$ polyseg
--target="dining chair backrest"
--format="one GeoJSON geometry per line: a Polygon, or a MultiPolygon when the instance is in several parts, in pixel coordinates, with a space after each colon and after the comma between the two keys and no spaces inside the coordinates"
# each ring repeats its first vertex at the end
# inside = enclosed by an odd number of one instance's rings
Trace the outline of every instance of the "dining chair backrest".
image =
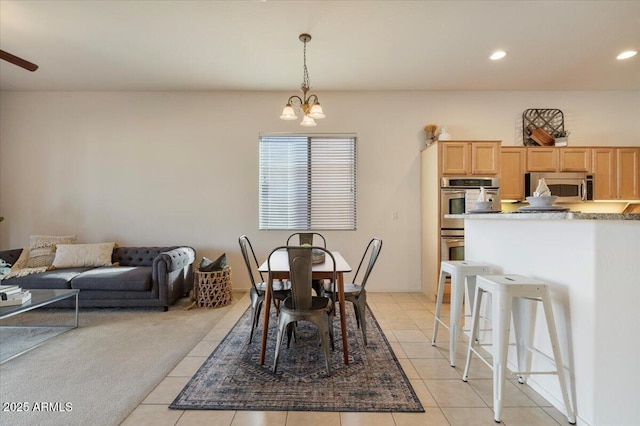
{"type": "Polygon", "coordinates": [[[326,249],[326,239],[322,234],[314,232],[298,232],[290,235],[287,240],[287,246],[291,246],[291,239],[295,236],[299,236],[299,245],[314,245],[313,242],[315,236],[318,236],[322,242],[322,247],[326,249]]]}
{"type": "Polygon", "coordinates": [[[335,259],[331,253],[323,247],[307,246],[303,247],[297,246],[282,246],[273,250],[269,256],[267,261],[269,272],[269,282],[272,282],[271,265],[271,261],[273,254],[281,250],[286,250],[289,264],[289,279],[291,282],[291,296],[294,309],[299,310],[310,310],[312,307],[313,296],[312,289],[312,270],[313,266],[312,259],[312,250],[319,250],[325,252],[325,257],[329,257],[332,261],[333,267],[333,278],[331,282],[336,283],[336,266],[335,259]]]}
{"type": "Polygon", "coordinates": [[[358,284],[361,286],[360,293],[364,289],[370,274],[377,260],[381,250],[382,246],[382,240],[378,238],[372,238],[368,244],[366,249],[359,264],[353,279],[354,284],[358,284]],[[361,282],[359,284],[357,280],[360,270],[368,256],[368,261],[364,275],[361,282]]]}
{"type": "MultiPolygon", "coordinates": [[[[255,278],[253,272],[254,267],[258,270],[259,264],[249,239],[246,235],[242,235],[239,239],[239,243],[241,250],[248,272],[252,285],[256,291],[258,290],[255,278]]],[[[260,282],[264,282],[264,278],[261,272],[257,271],[260,277],[260,282]]]]}

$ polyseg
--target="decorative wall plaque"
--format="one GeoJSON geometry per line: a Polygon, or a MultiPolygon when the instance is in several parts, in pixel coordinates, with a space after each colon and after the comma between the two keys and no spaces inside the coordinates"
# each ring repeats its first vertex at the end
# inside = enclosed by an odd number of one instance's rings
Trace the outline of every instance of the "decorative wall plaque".
{"type": "Polygon", "coordinates": [[[531,138],[533,132],[537,129],[542,129],[548,134],[552,136],[557,132],[564,131],[564,116],[562,111],[558,109],[528,109],[523,112],[522,118],[523,124],[523,144],[526,146],[540,146],[540,144],[531,138]]]}

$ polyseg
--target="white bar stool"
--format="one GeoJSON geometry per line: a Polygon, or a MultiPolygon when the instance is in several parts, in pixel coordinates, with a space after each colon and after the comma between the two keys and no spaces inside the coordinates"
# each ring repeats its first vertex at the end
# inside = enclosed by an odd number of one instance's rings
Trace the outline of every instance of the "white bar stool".
{"type": "Polygon", "coordinates": [[[493,370],[494,420],[500,423],[504,387],[507,370],[507,359],[512,312],[516,342],[518,367],[519,383],[525,383],[527,375],[540,374],[552,374],[558,376],[569,423],[575,424],[576,419],[574,410],[569,400],[567,387],[552,308],[550,295],[547,284],[534,279],[518,275],[490,275],[477,277],[472,318],[472,329],[462,381],[467,381],[472,352],[474,353],[493,370]],[[479,315],[483,293],[491,294],[493,333],[493,364],[489,363],[474,347],[481,344],[477,342],[478,336],[479,315]],[[532,347],[536,313],[536,307],[531,301],[542,302],[553,352],[553,359],[532,347]],[[555,371],[531,371],[531,355],[533,351],[543,356],[555,364],[555,371]]]}
{"type": "Polygon", "coordinates": [[[433,334],[432,346],[436,345],[439,323],[449,330],[449,345],[450,365],[455,367],[455,356],[460,327],[460,318],[462,314],[463,301],[465,290],[465,281],[467,285],[467,293],[470,300],[468,305],[473,307],[473,300],[475,292],[476,275],[489,274],[494,272],[494,267],[490,264],[464,260],[466,261],[442,261],[441,264],[433,334]],[[442,321],[441,308],[444,291],[446,276],[451,274],[451,291],[449,325],[442,321]]]}

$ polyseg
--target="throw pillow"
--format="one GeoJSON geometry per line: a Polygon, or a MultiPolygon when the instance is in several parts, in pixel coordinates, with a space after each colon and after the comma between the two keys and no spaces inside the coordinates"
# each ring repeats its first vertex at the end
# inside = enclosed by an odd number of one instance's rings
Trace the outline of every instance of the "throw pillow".
{"type": "Polygon", "coordinates": [[[223,269],[227,264],[226,257],[226,253],[223,253],[220,257],[213,261],[205,257],[203,257],[200,263],[199,268],[199,272],[210,272],[219,271],[223,269]]]}
{"type": "Polygon", "coordinates": [[[32,267],[30,268],[26,267],[28,261],[30,256],[30,252],[29,247],[24,247],[20,255],[12,267],[10,273],[3,278],[5,280],[16,277],[20,277],[32,274],[46,272],[49,268],[48,266],[32,267]]]}
{"type": "Polygon", "coordinates": [[[61,236],[55,236],[33,235],[29,237],[29,257],[24,268],[49,267],[52,265],[55,255],[55,248],[56,244],[71,244],[75,243],[77,239],[77,235],[61,236]]]}
{"type": "Polygon", "coordinates": [[[52,266],[56,269],[67,268],[88,267],[111,266],[112,255],[115,244],[113,241],[107,243],[85,244],[57,244],[55,255],[52,266]]]}

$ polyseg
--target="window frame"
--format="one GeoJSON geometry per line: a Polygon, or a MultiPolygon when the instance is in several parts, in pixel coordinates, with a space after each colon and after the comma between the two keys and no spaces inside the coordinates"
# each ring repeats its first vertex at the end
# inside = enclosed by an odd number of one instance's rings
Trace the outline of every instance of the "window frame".
{"type": "MultiPolygon", "coordinates": [[[[316,231],[357,230],[357,134],[264,133],[259,135],[259,191],[258,226],[260,230],[316,231]],[[286,172],[273,171],[278,165],[273,159],[272,147],[266,144],[283,143],[292,143],[285,151],[286,172]],[[289,185],[296,185],[295,181],[301,182],[306,174],[306,184],[299,184],[295,189],[304,191],[304,208],[288,202],[289,185]],[[296,155],[294,143],[304,144],[306,148],[306,164],[290,158],[296,155]],[[293,210],[286,210],[284,214],[270,213],[269,209],[281,210],[284,203],[293,210]],[[264,187],[274,180],[280,181],[272,192],[264,187]],[[307,168],[303,173],[290,173],[292,169],[301,165],[307,168]],[[327,196],[331,198],[332,206],[327,210],[322,210],[327,196]],[[328,161],[333,165],[332,159],[339,165],[332,175],[331,167],[327,167],[328,161]],[[324,200],[314,203],[314,195],[324,200]],[[336,191],[331,190],[332,185],[339,185],[336,191]],[[344,145],[339,149],[334,149],[336,144],[344,145]],[[283,193],[287,201],[282,200],[283,193]],[[278,194],[281,198],[278,205],[278,194]]],[[[302,197],[298,197],[297,202],[301,204],[302,197]]],[[[302,155],[297,151],[298,158],[302,155]]]]}

